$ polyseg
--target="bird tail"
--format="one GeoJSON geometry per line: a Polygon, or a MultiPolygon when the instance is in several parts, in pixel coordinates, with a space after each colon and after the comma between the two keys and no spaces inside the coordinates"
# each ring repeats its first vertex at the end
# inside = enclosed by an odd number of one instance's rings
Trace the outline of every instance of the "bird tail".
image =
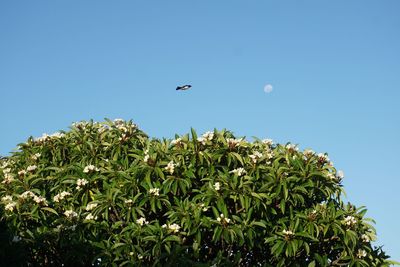
{"type": "Polygon", "coordinates": [[[182,88],[178,86],[176,89],[176,90],[180,90],[182,88]]]}

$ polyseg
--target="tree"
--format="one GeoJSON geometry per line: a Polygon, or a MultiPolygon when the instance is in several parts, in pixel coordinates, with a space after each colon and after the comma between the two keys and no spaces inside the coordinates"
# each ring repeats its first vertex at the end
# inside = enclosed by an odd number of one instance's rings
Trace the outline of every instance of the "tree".
{"type": "Polygon", "coordinates": [[[389,266],[388,257],[380,247],[374,247],[371,242],[375,239],[375,232],[370,219],[364,218],[367,209],[343,203],[341,199],[343,173],[335,169],[326,154],[317,154],[310,150],[301,151],[293,144],[280,145],[268,140],[247,141],[243,138],[238,139],[228,130],[208,132],[199,137],[194,130],[183,136],[176,136],[174,140],[150,138],[131,121],[117,120],[102,123],[84,122],[74,123],[69,131],[28,139],[26,143],[19,144],[19,151],[1,160],[0,179],[1,217],[16,244],[22,245],[27,264],[50,266],[63,264],[67,266],[178,266],[182,265],[207,266],[389,266]]]}

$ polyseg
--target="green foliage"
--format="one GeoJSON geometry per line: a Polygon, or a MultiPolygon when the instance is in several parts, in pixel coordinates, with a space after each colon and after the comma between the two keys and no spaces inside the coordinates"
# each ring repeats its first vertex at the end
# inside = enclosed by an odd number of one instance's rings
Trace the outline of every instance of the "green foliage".
{"type": "Polygon", "coordinates": [[[191,135],[177,136],[175,140],[150,139],[130,121],[107,121],[103,123],[81,122],[74,124],[70,131],[29,139],[19,146],[19,150],[9,157],[1,159],[0,177],[1,217],[14,241],[24,252],[27,264],[46,266],[181,266],[345,266],[388,266],[387,255],[379,248],[373,247],[371,243],[375,238],[375,230],[364,216],[366,209],[343,203],[340,198],[343,192],[341,184],[342,174],[334,168],[325,154],[317,154],[309,150],[300,153],[295,145],[275,145],[269,140],[249,142],[244,139],[237,139],[227,130],[204,133],[200,138],[192,128],[191,135]]]}

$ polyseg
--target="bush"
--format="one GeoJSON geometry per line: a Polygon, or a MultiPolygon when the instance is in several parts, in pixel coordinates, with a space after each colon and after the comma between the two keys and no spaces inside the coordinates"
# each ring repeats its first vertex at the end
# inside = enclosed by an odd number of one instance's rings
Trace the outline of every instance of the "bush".
{"type": "Polygon", "coordinates": [[[172,140],[150,139],[130,121],[107,121],[103,123],[81,122],[73,124],[70,131],[29,139],[19,146],[20,150],[1,160],[0,180],[1,216],[14,240],[23,249],[26,259],[24,265],[59,266],[184,266],[219,266],[388,266],[387,255],[370,243],[375,239],[375,230],[364,216],[366,210],[341,201],[343,173],[333,167],[326,154],[317,154],[310,150],[300,151],[294,144],[276,145],[270,140],[256,140],[252,142],[236,138],[231,132],[224,130],[205,133],[199,138],[195,131],[172,140]]]}

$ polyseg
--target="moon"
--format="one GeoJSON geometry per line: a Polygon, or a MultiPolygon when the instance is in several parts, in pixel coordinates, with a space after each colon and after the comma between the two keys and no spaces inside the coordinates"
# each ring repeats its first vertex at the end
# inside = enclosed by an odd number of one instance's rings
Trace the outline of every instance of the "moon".
{"type": "Polygon", "coordinates": [[[273,90],[273,86],[270,84],[266,84],[264,87],[264,92],[267,93],[271,93],[273,90]]]}

